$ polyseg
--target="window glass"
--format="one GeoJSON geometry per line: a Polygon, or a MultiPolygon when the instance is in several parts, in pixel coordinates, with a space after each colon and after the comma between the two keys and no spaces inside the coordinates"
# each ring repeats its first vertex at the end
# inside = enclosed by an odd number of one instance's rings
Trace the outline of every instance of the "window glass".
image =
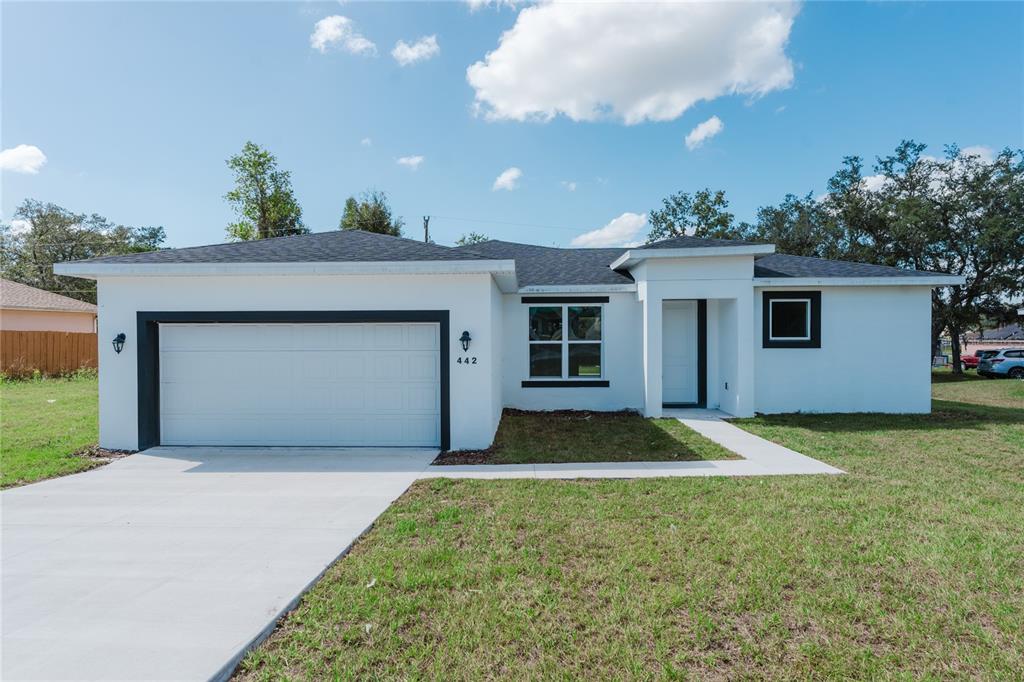
{"type": "Polygon", "coordinates": [[[553,341],[562,339],[562,307],[530,307],[529,312],[530,340],[535,341],[553,341]]]}
{"type": "Polygon", "coordinates": [[[771,316],[771,339],[806,339],[810,337],[808,325],[810,302],[804,301],[772,300],[770,304],[771,316]]]}
{"type": "Polygon", "coordinates": [[[568,359],[568,373],[570,377],[601,377],[601,348],[599,343],[576,343],[569,344],[568,359]]]}
{"type": "Polygon", "coordinates": [[[530,377],[560,377],[562,373],[562,348],[561,344],[534,343],[529,345],[530,355],[530,377]]]}
{"type": "Polygon", "coordinates": [[[1003,355],[1007,358],[1024,358],[1024,351],[1006,351],[1003,355]]]}
{"type": "Polygon", "coordinates": [[[601,308],[597,306],[580,307],[576,306],[568,306],[569,328],[569,340],[578,340],[597,341],[601,339],[601,308]]]}

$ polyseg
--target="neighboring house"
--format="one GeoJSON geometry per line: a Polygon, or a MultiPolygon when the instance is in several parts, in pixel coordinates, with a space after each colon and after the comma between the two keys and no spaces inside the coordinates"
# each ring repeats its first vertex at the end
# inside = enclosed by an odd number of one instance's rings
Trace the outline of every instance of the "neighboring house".
{"type": "Polygon", "coordinates": [[[435,446],[446,449],[484,448],[491,443],[503,408],[637,410],[650,417],[661,416],[666,406],[706,406],[744,417],[759,412],[927,412],[930,408],[930,324],[932,287],[963,283],[963,277],[776,254],[773,245],[681,237],[635,248],[561,249],[494,241],[454,248],[358,231],[331,232],[101,258],[55,265],[58,274],[97,279],[101,304],[100,444],[109,448],[140,449],[158,444],[435,446]],[[879,329],[885,329],[889,364],[864,351],[877,344],[879,329]],[[123,353],[116,354],[110,340],[125,334],[123,353]]]}
{"type": "Polygon", "coordinates": [[[11,331],[54,331],[92,333],[96,331],[97,307],[93,304],[0,278],[0,330],[11,331]]]}
{"type": "Polygon", "coordinates": [[[980,333],[968,334],[965,338],[966,343],[963,350],[963,355],[973,355],[976,351],[1009,348],[1024,348],[1024,325],[1017,323],[1013,323],[995,329],[984,330],[980,333]]]}

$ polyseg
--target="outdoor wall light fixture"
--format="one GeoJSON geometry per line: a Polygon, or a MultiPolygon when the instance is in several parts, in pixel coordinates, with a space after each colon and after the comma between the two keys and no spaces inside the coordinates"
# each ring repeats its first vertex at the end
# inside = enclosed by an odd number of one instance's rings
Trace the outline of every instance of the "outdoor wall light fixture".
{"type": "Polygon", "coordinates": [[[119,354],[122,350],[124,346],[126,340],[126,336],[124,333],[120,333],[113,339],[112,344],[116,353],[119,354]]]}
{"type": "Polygon", "coordinates": [[[471,338],[469,331],[463,331],[461,336],[459,340],[461,344],[464,351],[468,351],[470,346],[471,338]]]}

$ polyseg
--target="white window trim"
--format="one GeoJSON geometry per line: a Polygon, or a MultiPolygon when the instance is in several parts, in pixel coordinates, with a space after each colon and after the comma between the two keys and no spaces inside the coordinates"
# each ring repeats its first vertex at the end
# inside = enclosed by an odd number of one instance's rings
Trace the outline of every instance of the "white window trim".
{"type": "Polygon", "coordinates": [[[812,329],[811,325],[812,305],[811,299],[807,298],[773,298],[768,301],[769,328],[769,341],[811,341],[811,337],[812,329]],[[797,336],[793,337],[785,336],[776,336],[772,333],[773,325],[773,318],[772,320],[774,305],[776,302],[781,303],[805,303],[805,326],[807,334],[803,336],[797,336]]]}
{"type": "Polygon", "coordinates": [[[528,345],[527,358],[527,374],[529,380],[586,381],[604,380],[605,374],[604,330],[605,326],[604,303],[559,303],[529,305],[527,309],[527,321],[526,330],[528,345]],[[568,330],[568,311],[569,307],[596,307],[600,309],[601,331],[601,339],[596,341],[590,340],[570,340],[568,330]],[[530,312],[531,308],[560,308],[562,316],[562,339],[557,341],[551,340],[534,340],[530,338],[530,312]],[[529,345],[552,345],[558,342],[561,346],[561,374],[557,376],[537,376],[532,374],[530,364],[529,345]],[[569,356],[568,347],[570,345],[598,345],[600,349],[600,375],[569,376],[569,356]]]}

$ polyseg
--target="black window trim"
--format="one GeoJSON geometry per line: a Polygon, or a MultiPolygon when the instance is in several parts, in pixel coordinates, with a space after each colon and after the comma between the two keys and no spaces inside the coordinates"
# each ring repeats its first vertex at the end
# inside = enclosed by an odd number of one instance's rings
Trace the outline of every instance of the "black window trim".
{"type": "Polygon", "coordinates": [[[762,296],[762,348],[821,348],[821,291],[787,291],[763,291],[762,296]],[[771,301],[780,300],[805,299],[810,301],[810,338],[805,340],[789,339],[771,339],[770,318],[771,301]]]}
{"type": "MultiPolygon", "coordinates": [[[[605,305],[608,301],[607,297],[578,297],[561,299],[545,298],[531,297],[531,307],[556,307],[562,311],[562,339],[557,341],[531,339],[529,331],[530,318],[529,307],[527,311],[527,379],[521,380],[521,386],[525,388],[578,387],[609,387],[609,382],[606,375],[604,326],[605,320],[605,305]],[[601,340],[572,340],[568,339],[569,307],[596,307],[600,310],[601,326],[601,340]],[[563,349],[562,365],[566,373],[558,376],[533,376],[530,372],[530,347],[534,345],[557,344],[563,349]],[[600,349],[600,359],[601,373],[599,377],[587,376],[572,377],[568,375],[569,347],[574,344],[581,345],[597,345],[600,349]]],[[[530,297],[523,297],[522,300],[525,304],[530,297]]]]}

